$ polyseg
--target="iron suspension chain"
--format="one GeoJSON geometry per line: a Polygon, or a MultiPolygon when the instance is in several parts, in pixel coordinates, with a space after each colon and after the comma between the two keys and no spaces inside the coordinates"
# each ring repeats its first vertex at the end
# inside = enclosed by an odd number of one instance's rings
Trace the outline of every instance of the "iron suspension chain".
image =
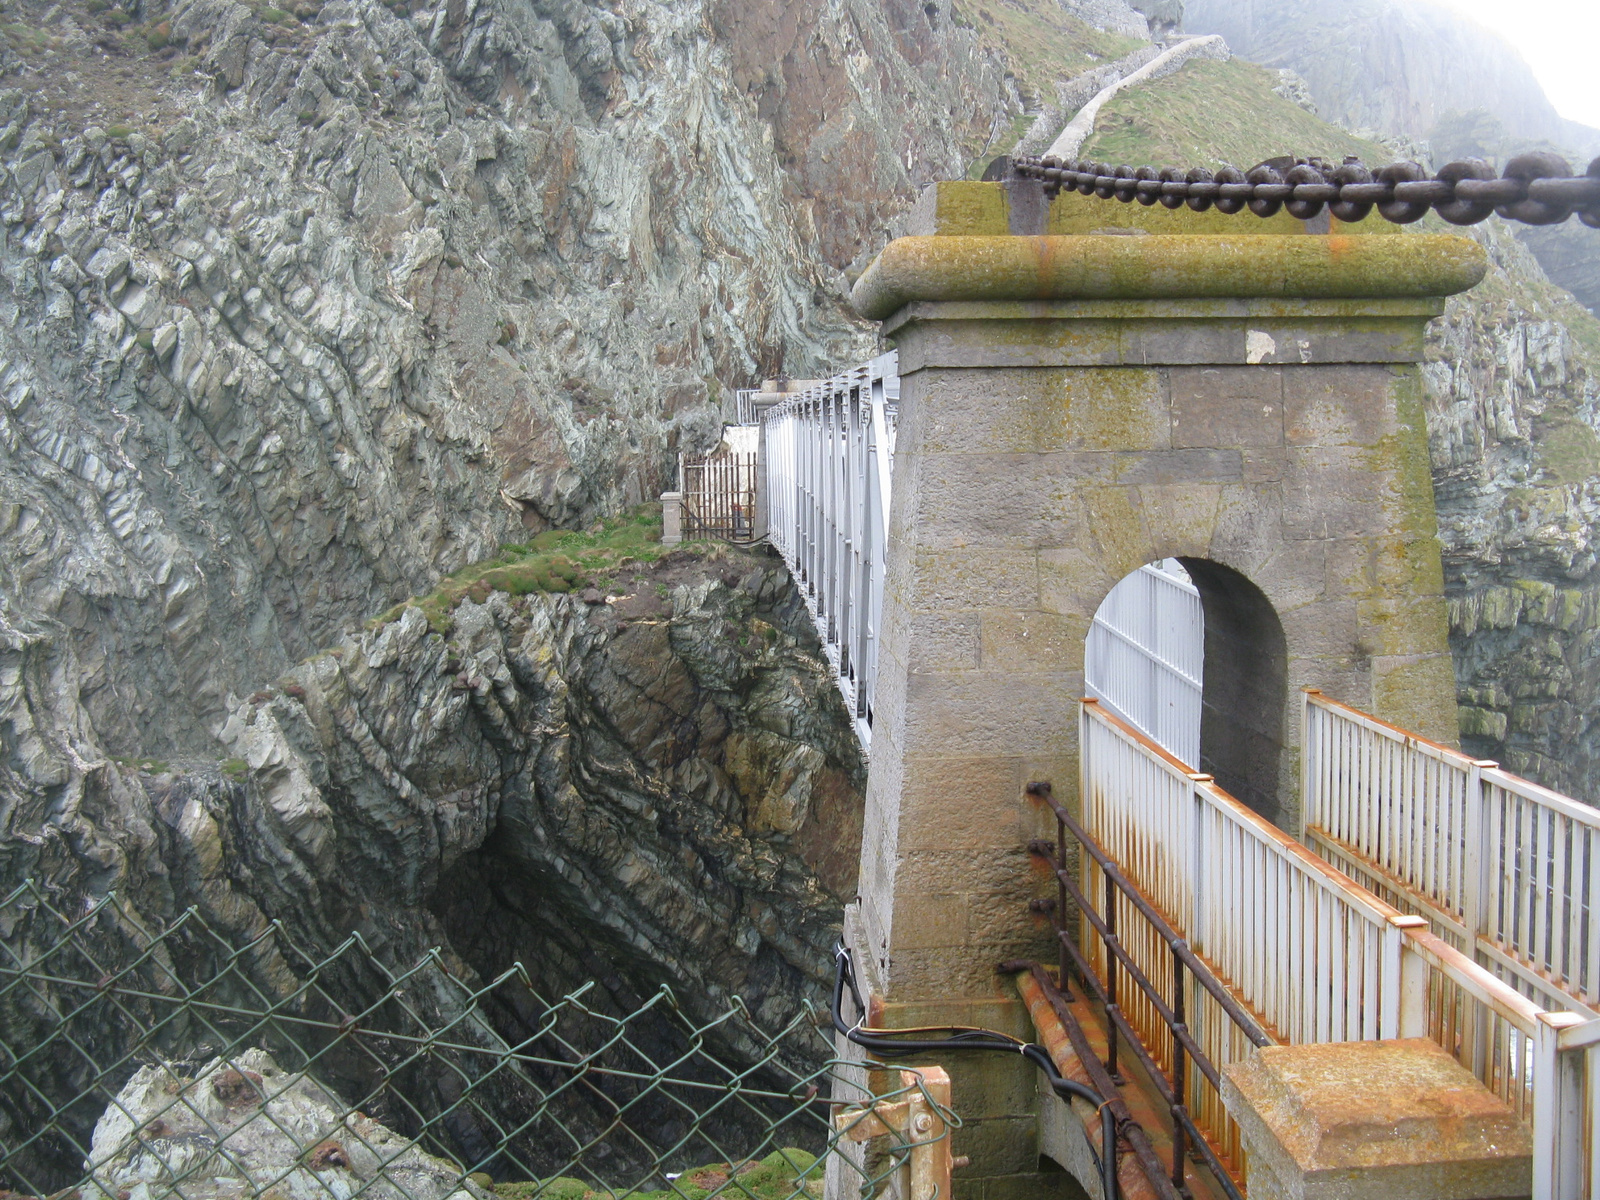
{"type": "Polygon", "coordinates": [[[1600,229],[1600,157],[1579,177],[1558,154],[1538,150],[1512,157],[1499,177],[1481,158],[1451,162],[1432,177],[1416,162],[1399,162],[1371,170],[1354,156],[1337,166],[1318,158],[1271,159],[1244,172],[1230,166],[1220,170],[1116,166],[1087,160],[1029,156],[1011,160],[1010,169],[1017,176],[1040,180],[1052,198],[1062,190],[1140,204],[1233,214],[1246,210],[1264,218],[1283,210],[1304,221],[1317,217],[1326,209],[1343,223],[1361,221],[1375,209],[1386,220],[1400,225],[1417,221],[1431,210],[1453,225],[1472,225],[1493,214],[1532,225],[1560,224],[1576,213],[1584,225],[1600,229]]]}

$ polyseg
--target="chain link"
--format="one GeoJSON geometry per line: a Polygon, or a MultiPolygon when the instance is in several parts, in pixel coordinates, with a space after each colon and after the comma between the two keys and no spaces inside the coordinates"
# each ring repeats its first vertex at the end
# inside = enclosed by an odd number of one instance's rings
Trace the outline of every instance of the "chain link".
{"type": "MultiPolygon", "coordinates": [[[[1513,156],[1499,175],[1481,158],[1450,162],[1431,179],[1418,163],[1406,161],[1372,169],[1353,156],[1336,165],[1319,158],[1279,158],[1260,163],[1245,173],[1229,166],[1220,170],[1116,166],[1087,160],[1029,156],[1008,160],[1011,175],[1040,180],[1050,198],[1067,189],[1088,196],[1202,212],[1213,208],[1227,215],[1247,210],[1263,218],[1284,211],[1301,220],[1313,220],[1326,210],[1342,222],[1360,222],[1375,209],[1382,218],[1396,224],[1412,223],[1434,210],[1449,224],[1473,225],[1493,214],[1530,225],[1560,224],[1575,214],[1587,226],[1600,229],[1600,157],[1590,163],[1585,174],[1575,176],[1566,160],[1552,152],[1538,151],[1513,156]]],[[[985,177],[1003,177],[1007,166],[996,162],[985,177]]]]}
{"type": "Polygon", "coordinates": [[[472,976],[438,950],[396,962],[355,933],[331,951],[306,951],[276,922],[245,936],[190,909],[166,925],[152,925],[114,894],[89,905],[60,905],[50,888],[29,880],[0,899],[0,1199],[157,1200],[249,1194],[328,1200],[820,1200],[830,1161],[844,1187],[868,1200],[892,1186],[912,1150],[945,1137],[961,1122],[909,1071],[874,1093],[862,1065],[837,1059],[826,1013],[806,1007],[776,1020],[759,1020],[737,997],[705,1005],[698,1019],[666,988],[625,1003],[597,984],[550,996],[538,991],[539,972],[513,963],[491,979],[472,976]],[[870,1154],[855,1149],[854,1125],[874,1125],[873,1109],[914,1093],[944,1121],[935,1134],[885,1127],[870,1154]],[[829,1103],[854,1107],[835,1122],[829,1103]]]}

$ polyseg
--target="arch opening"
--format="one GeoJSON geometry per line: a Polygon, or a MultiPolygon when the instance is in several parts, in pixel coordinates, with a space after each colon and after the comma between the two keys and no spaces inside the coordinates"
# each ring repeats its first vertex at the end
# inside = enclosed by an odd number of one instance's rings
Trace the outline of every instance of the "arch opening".
{"type": "Polygon", "coordinates": [[[1281,826],[1288,649],[1280,620],[1266,595],[1244,575],[1219,563],[1199,558],[1176,558],[1150,563],[1129,574],[1107,595],[1095,615],[1085,644],[1085,691],[1193,769],[1213,775],[1220,786],[1263,817],[1281,826]]]}

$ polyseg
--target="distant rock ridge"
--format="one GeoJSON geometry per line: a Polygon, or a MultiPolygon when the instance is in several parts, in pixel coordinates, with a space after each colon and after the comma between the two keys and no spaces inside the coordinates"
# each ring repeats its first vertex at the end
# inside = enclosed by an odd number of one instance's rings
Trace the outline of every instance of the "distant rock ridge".
{"type": "Polygon", "coordinates": [[[1239,56],[1272,67],[1289,67],[1304,77],[1323,117],[1352,130],[1371,129],[1424,141],[1443,116],[1480,109],[1491,111],[1513,135],[1529,142],[1547,141],[1583,154],[1600,154],[1600,132],[1561,118],[1526,64],[1506,41],[1452,10],[1425,0],[1352,0],[1332,7],[1317,0],[1186,0],[1183,27],[1190,33],[1220,33],[1239,56]]]}

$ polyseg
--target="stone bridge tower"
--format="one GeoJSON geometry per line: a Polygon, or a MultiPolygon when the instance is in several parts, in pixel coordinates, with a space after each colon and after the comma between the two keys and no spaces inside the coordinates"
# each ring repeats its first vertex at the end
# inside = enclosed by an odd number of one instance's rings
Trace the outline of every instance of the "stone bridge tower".
{"type": "MultiPolygon", "coordinates": [[[[1039,820],[1022,795],[1027,780],[1050,778],[1063,798],[1076,793],[1076,702],[1083,692],[1084,637],[1100,601],[1123,575],[1156,558],[1180,557],[1202,593],[1206,630],[1202,770],[1278,825],[1298,835],[1298,688],[1309,685],[1442,742],[1456,741],[1456,712],[1419,372],[1425,327],[1449,295],[1474,285],[1486,269],[1480,246],[1462,237],[1351,227],[1316,230],[1285,215],[1267,220],[1130,207],[1067,194],[1048,204],[1036,184],[938,184],[922,197],[910,236],[892,242],[855,285],[854,302],[899,347],[902,395],[859,901],[847,920],[858,963],[885,1025],[971,1024],[1032,1033],[997,964],[1015,956],[1054,958],[1025,903],[1044,888],[1024,849],[1039,820]]],[[[955,1150],[973,1158],[957,1189],[990,1198],[1045,1190],[1034,1141],[1035,1079],[1020,1061],[948,1061],[964,1121],[955,1150]]]]}

